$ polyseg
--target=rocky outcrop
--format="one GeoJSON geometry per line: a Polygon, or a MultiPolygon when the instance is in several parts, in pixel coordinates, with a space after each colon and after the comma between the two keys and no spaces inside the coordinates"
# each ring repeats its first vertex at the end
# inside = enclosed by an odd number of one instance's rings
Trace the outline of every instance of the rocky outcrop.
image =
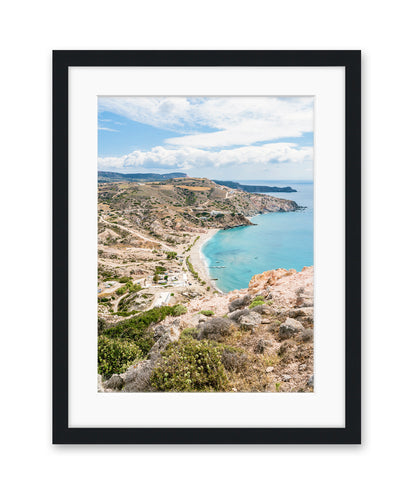
{"type": "Polygon", "coordinates": [[[248,293],[254,295],[259,293],[273,301],[273,305],[282,308],[290,309],[299,308],[309,308],[313,307],[313,266],[309,267],[304,267],[300,273],[293,269],[288,270],[284,269],[280,269],[272,270],[253,276],[249,284],[248,293]]]}
{"type": "Polygon", "coordinates": [[[129,367],[125,373],[117,374],[113,374],[111,378],[100,385],[101,377],[99,379],[98,391],[118,391],[122,390],[126,392],[132,392],[151,391],[150,378],[153,370],[157,363],[160,359],[163,352],[170,343],[178,340],[181,332],[179,328],[179,322],[177,319],[168,327],[159,324],[156,334],[158,339],[149,352],[148,359],[140,361],[129,367]]]}
{"type": "Polygon", "coordinates": [[[250,311],[249,313],[241,316],[238,321],[242,328],[246,330],[250,330],[253,331],[256,327],[260,325],[262,321],[261,315],[260,314],[256,312],[250,311]]]}
{"type": "Polygon", "coordinates": [[[250,304],[251,298],[251,294],[247,294],[242,297],[234,300],[229,303],[229,311],[232,312],[236,310],[240,309],[250,304]]]}
{"type": "Polygon", "coordinates": [[[291,338],[297,334],[304,331],[304,327],[303,326],[300,322],[296,320],[291,318],[287,318],[285,322],[280,326],[279,333],[279,337],[282,341],[286,339],[291,338]]]}

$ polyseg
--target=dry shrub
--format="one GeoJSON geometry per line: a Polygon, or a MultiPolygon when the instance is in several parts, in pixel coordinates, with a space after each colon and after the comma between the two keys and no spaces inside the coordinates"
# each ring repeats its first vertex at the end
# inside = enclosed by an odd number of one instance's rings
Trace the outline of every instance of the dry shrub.
{"type": "Polygon", "coordinates": [[[288,363],[294,360],[297,347],[296,343],[293,340],[289,339],[283,342],[280,347],[279,351],[279,355],[282,363],[288,363]]]}
{"type": "Polygon", "coordinates": [[[221,360],[224,366],[227,371],[231,371],[242,372],[247,363],[248,358],[246,354],[225,348],[222,353],[221,360]]]}
{"type": "Polygon", "coordinates": [[[223,318],[217,317],[198,324],[199,332],[198,339],[211,338],[218,340],[223,336],[230,335],[235,327],[233,322],[227,318],[223,318]]]}

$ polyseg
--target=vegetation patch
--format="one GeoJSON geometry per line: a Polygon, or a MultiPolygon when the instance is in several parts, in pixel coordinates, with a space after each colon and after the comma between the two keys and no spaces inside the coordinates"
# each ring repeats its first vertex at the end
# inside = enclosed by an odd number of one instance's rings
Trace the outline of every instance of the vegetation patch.
{"type": "Polygon", "coordinates": [[[205,316],[213,316],[214,314],[215,313],[211,310],[203,310],[199,312],[205,316]]]}
{"type": "Polygon", "coordinates": [[[192,338],[186,336],[177,342],[170,344],[163,354],[159,366],[152,372],[151,383],[154,388],[159,391],[182,392],[200,392],[225,391],[228,385],[228,379],[223,365],[221,361],[222,349],[218,346],[208,341],[198,341],[192,338]]]}
{"type": "Polygon", "coordinates": [[[123,372],[138,359],[142,358],[143,354],[139,346],[135,342],[127,340],[115,338],[110,338],[104,335],[100,335],[98,338],[98,373],[107,378],[113,374],[123,372]]]}
{"type": "Polygon", "coordinates": [[[265,304],[265,300],[263,296],[259,295],[259,296],[254,297],[253,301],[251,303],[248,308],[252,309],[253,308],[260,305],[264,305],[265,304]]]}

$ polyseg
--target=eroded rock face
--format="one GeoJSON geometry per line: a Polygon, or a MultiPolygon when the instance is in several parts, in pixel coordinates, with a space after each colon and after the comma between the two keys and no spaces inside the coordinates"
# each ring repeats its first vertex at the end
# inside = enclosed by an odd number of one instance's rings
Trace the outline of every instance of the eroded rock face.
{"type": "Polygon", "coordinates": [[[168,327],[164,326],[166,325],[159,324],[154,327],[153,333],[153,337],[155,341],[158,341],[162,336],[168,332],[168,327]]]}
{"type": "Polygon", "coordinates": [[[288,270],[284,269],[280,269],[272,270],[253,276],[249,284],[248,293],[254,295],[259,293],[273,301],[273,306],[281,308],[294,308],[313,307],[313,266],[309,267],[304,267],[301,272],[297,272],[293,269],[288,270]]]}
{"type": "Polygon", "coordinates": [[[283,277],[294,274],[297,272],[293,269],[288,270],[284,269],[277,269],[263,272],[262,274],[258,274],[252,277],[250,281],[248,289],[251,294],[258,294],[265,291],[266,287],[274,286],[278,283],[276,282],[283,277]]]}
{"type": "Polygon", "coordinates": [[[287,318],[285,322],[280,326],[279,333],[279,339],[283,340],[291,338],[297,334],[304,331],[304,327],[303,326],[300,322],[296,320],[291,318],[287,318]]]}
{"type": "Polygon", "coordinates": [[[178,340],[181,332],[179,328],[179,320],[175,320],[173,324],[169,327],[166,327],[166,332],[158,339],[149,352],[149,358],[152,362],[156,362],[160,358],[161,354],[166,348],[169,344],[173,342],[178,340]]]}

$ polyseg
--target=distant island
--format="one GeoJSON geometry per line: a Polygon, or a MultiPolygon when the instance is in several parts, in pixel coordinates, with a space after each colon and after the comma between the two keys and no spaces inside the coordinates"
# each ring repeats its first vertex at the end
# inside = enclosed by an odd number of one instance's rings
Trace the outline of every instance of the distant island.
{"type": "Polygon", "coordinates": [[[138,182],[148,182],[155,181],[166,180],[174,178],[180,178],[187,177],[187,173],[177,172],[167,173],[163,174],[151,173],[123,173],[102,171],[98,171],[98,183],[113,182],[121,181],[138,182]]]}
{"type": "Polygon", "coordinates": [[[258,185],[246,185],[238,183],[239,182],[220,180],[213,180],[216,184],[221,185],[234,189],[238,189],[247,192],[255,192],[259,193],[272,192],[297,192],[296,190],[290,187],[277,187],[258,185]]]}

